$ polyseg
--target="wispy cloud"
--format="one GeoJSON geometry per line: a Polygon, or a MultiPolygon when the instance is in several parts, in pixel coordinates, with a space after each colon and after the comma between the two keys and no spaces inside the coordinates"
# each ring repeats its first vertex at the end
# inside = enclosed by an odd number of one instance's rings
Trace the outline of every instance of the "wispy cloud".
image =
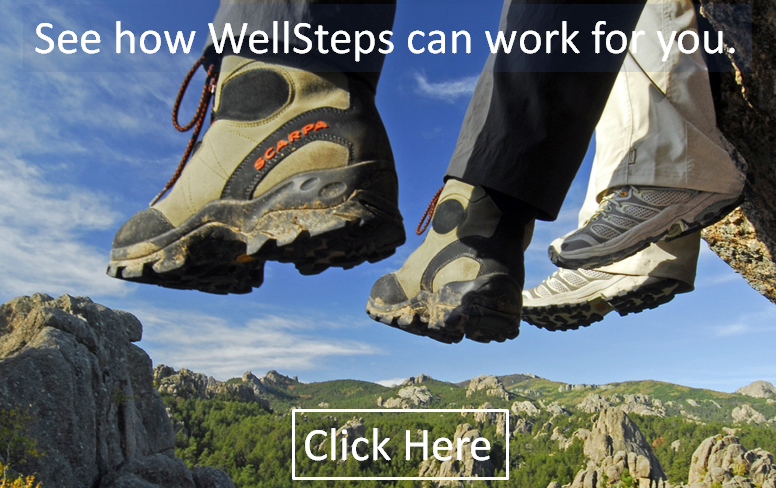
{"type": "Polygon", "coordinates": [[[398,378],[381,380],[374,382],[376,383],[383,386],[388,387],[392,387],[397,385],[401,385],[407,378],[406,377],[404,378],[398,378]]]}
{"type": "Polygon", "coordinates": [[[129,288],[123,283],[105,276],[105,255],[79,240],[79,235],[87,231],[105,229],[115,224],[116,214],[108,208],[105,198],[77,187],[50,184],[44,180],[37,169],[19,160],[3,157],[0,161],[0,254],[0,293],[11,296],[43,291],[52,294],[123,295],[129,288]]]}
{"type": "Polygon", "coordinates": [[[325,336],[318,331],[342,325],[311,320],[303,317],[266,315],[243,324],[236,324],[222,318],[177,311],[149,309],[135,312],[144,324],[144,336],[143,345],[158,363],[181,366],[222,379],[236,377],[249,370],[263,371],[273,369],[298,372],[320,369],[322,365],[339,357],[375,355],[381,352],[377,347],[359,341],[338,339],[325,336]]]}
{"type": "MultiPolygon", "coordinates": [[[[28,52],[23,57],[22,31],[23,6],[4,3],[4,14],[0,19],[0,54],[9,73],[4,78],[3,96],[0,100],[0,111],[9,122],[0,126],[0,144],[4,148],[0,160],[0,291],[6,297],[35,292],[82,294],[94,296],[114,296],[127,294],[133,287],[105,276],[108,240],[95,241],[95,232],[113,231],[120,222],[120,203],[115,193],[115,182],[106,182],[104,193],[93,190],[96,170],[102,165],[126,172],[128,168],[153,169],[162,158],[144,159],[148,144],[136,144],[137,139],[154,141],[156,153],[172,145],[174,130],[166,130],[169,120],[168,113],[179,77],[161,72],[184,68],[187,58],[142,57],[146,73],[118,73],[119,60],[112,56],[100,58],[57,58],[60,65],[38,67],[35,63],[56,59],[28,52]]],[[[47,15],[58,25],[67,25],[76,30],[87,21],[76,16],[83,9],[64,9],[47,4],[47,15]]],[[[138,179],[146,178],[155,171],[137,171],[138,179]]],[[[126,173],[118,173],[117,182],[126,173]]]]}
{"type": "Polygon", "coordinates": [[[772,333],[774,330],[772,325],[774,317],[776,319],[776,312],[769,304],[768,308],[758,312],[751,312],[743,314],[739,319],[731,323],[720,325],[714,327],[715,335],[719,337],[728,337],[755,334],[772,333]]]}
{"type": "Polygon", "coordinates": [[[451,103],[459,100],[463,98],[469,98],[473,93],[479,76],[464,77],[460,79],[437,82],[430,82],[424,73],[415,73],[414,78],[416,82],[415,90],[417,94],[427,97],[446,101],[451,103]]]}

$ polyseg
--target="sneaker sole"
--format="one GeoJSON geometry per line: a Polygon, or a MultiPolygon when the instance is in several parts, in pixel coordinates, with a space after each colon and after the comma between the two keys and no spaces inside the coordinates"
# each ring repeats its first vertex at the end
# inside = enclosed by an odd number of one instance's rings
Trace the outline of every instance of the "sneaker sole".
{"type": "Polygon", "coordinates": [[[481,343],[502,342],[519,336],[520,312],[522,297],[520,287],[515,280],[507,276],[486,277],[466,282],[451,283],[434,293],[422,291],[412,299],[398,304],[386,305],[370,298],[366,310],[368,315],[374,320],[416,335],[424,336],[448,344],[458,343],[465,338],[481,343]]]}
{"type": "Polygon", "coordinates": [[[665,279],[655,282],[649,283],[609,298],[600,297],[584,302],[573,304],[539,307],[523,306],[523,320],[537,327],[552,331],[559,331],[576,330],[581,327],[585,327],[602,320],[610,311],[617,311],[621,317],[655,308],[671,301],[676,295],[689,292],[693,288],[680,281],[671,279],[665,279]]]}
{"type": "Polygon", "coordinates": [[[392,173],[386,163],[363,163],[342,169],[307,173],[289,178],[261,197],[250,201],[221,200],[210,203],[176,229],[151,240],[112,251],[107,273],[114,278],[178,289],[191,289],[216,294],[245,294],[262,285],[265,261],[293,263],[302,275],[319,274],[330,267],[351,268],[367,261],[376,262],[391,256],[405,240],[403,222],[396,204],[368,189],[380,183],[379,172],[392,173]]]}
{"type": "Polygon", "coordinates": [[[562,255],[554,246],[550,246],[548,250],[549,259],[557,266],[572,269],[592,269],[610,265],[629,257],[645,249],[650,245],[661,240],[671,241],[693,233],[720,221],[743,202],[743,194],[733,199],[718,201],[696,213],[695,218],[689,222],[683,218],[668,225],[661,225],[648,237],[634,244],[618,249],[618,243],[629,238],[629,232],[625,233],[619,238],[604,243],[615,250],[600,249],[604,246],[594,246],[594,251],[587,250],[580,252],[575,256],[562,255]],[[587,254],[592,252],[596,254],[587,254]]]}

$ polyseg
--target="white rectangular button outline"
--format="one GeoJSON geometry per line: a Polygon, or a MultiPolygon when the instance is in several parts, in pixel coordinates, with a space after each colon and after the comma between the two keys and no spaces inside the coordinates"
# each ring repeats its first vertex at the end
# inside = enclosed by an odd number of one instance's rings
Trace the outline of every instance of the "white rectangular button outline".
{"type": "Polygon", "coordinates": [[[391,481],[408,480],[421,481],[426,480],[441,481],[445,480],[472,481],[480,480],[485,481],[509,481],[509,409],[468,409],[292,409],[292,480],[307,481],[323,480],[338,481],[356,481],[360,480],[391,481]],[[302,413],[467,413],[486,412],[505,413],[506,446],[505,461],[506,470],[504,477],[304,477],[296,475],[296,441],[295,432],[297,412],[302,413]]]}

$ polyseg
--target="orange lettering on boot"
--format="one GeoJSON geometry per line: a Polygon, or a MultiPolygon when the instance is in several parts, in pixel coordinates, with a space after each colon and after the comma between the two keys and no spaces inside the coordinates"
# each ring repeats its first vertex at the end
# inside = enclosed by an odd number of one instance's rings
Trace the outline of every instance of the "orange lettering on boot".
{"type": "Polygon", "coordinates": [[[268,161],[272,160],[276,156],[285,148],[313,132],[329,128],[329,125],[323,121],[318,121],[317,123],[305,125],[301,130],[291,132],[288,136],[288,141],[282,139],[278,141],[276,145],[267,149],[263,156],[258,158],[254,164],[254,168],[259,171],[266,167],[268,161]]]}

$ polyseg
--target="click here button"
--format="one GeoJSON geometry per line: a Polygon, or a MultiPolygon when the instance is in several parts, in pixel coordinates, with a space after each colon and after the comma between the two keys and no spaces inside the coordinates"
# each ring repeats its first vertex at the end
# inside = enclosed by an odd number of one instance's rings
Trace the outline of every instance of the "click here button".
{"type": "Polygon", "coordinates": [[[509,432],[509,411],[505,409],[296,409],[292,411],[292,480],[431,480],[492,481],[509,479],[509,441],[502,436],[496,435],[496,424],[503,423],[503,432],[509,432]],[[472,417],[474,413],[494,418],[496,422],[484,422],[481,427],[472,417]],[[441,476],[453,472],[461,476],[441,476]]]}

